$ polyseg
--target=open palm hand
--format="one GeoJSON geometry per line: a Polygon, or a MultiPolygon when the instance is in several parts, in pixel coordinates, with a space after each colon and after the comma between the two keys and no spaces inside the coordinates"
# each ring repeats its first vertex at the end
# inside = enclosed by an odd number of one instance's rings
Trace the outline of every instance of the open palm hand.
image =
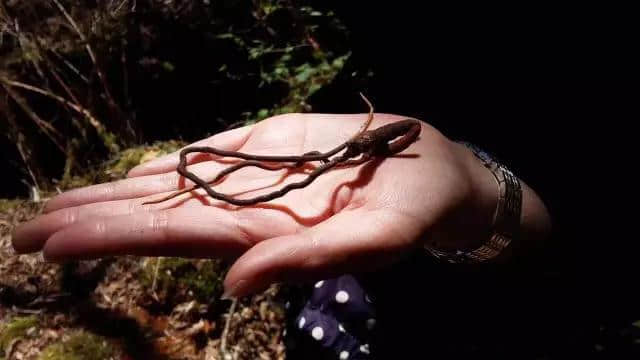
{"type": "MultiPolygon", "coordinates": [[[[376,269],[389,264],[428,241],[447,241],[456,244],[486,235],[495,202],[491,195],[494,188],[490,174],[473,162],[465,151],[423,122],[419,139],[399,155],[373,160],[361,165],[330,170],[306,187],[292,191],[272,201],[244,207],[235,206],[210,198],[201,188],[158,204],[142,205],[194,184],[176,173],[179,157],[177,152],[141,165],[131,170],[127,179],[75,189],[59,195],[48,202],[44,214],[16,229],[13,239],[14,247],[20,252],[43,251],[47,259],[56,261],[93,258],[108,255],[124,255],[206,257],[235,259],[225,281],[225,288],[236,296],[246,295],[262,289],[274,282],[320,279],[347,272],[376,269]],[[463,227],[460,219],[467,219],[463,227]]],[[[267,119],[257,124],[221,133],[193,144],[253,154],[274,155],[297,155],[312,151],[326,151],[349,139],[365,121],[367,115],[289,114],[267,119]]],[[[230,175],[214,187],[216,191],[240,198],[249,198],[268,193],[306,177],[304,169],[271,171],[255,168],[245,168],[230,175]]],[[[207,154],[190,154],[189,170],[204,179],[211,179],[232,161],[207,154]]],[[[394,115],[377,114],[370,129],[404,119],[394,115]]]]}

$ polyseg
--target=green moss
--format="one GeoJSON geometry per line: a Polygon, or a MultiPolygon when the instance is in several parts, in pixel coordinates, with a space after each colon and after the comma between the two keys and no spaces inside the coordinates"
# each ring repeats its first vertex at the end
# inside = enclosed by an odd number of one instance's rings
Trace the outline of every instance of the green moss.
{"type": "Polygon", "coordinates": [[[27,330],[38,325],[38,320],[36,316],[29,316],[27,317],[16,317],[6,324],[0,327],[0,354],[4,352],[4,349],[14,340],[26,336],[27,330]]]}
{"type": "Polygon", "coordinates": [[[114,351],[113,347],[109,345],[105,338],[85,332],[79,332],[72,335],[68,340],[51,344],[45,348],[38,359],[39,360],[98,360],[109,359],[114,355],[114,351]]]}
{"type": "Polygon", "coordinates": [[[120,146],[118,142],[118,137],[112,132],[108,131],[102,127],[101,126],[98,130],[98,134],[102,139],[104,144],[112,153],[116,153],[120,151],[120,146]]]}
{"type": "MultiPolygon", "coordinates": [[[[156,292],[163,294],[168,297],[174,298],[176,302],[184,301],[183,297],[188,296],[190,291],[196,300],[202,303],[210,303],[218,299],[222,292],[222,283],[224,276],[225,268],[220,260],[210,260],[175,258],[161,258],[160,266],[157,273],[156,284],[156,292]]],[[[156,273],[156,266],[158,258],[148,260],[143,268],[141,276],[141,281],[143,285],[150,289],[153,285],[153,280],[156,273]]]]}
{"type": "Polygon", "coordinates": [[[146,153],[146,149],[143,147],[134,147],[123,151],[116,155],[108,166],[105,172],[111,174],[124,174],[132,168],[138,165],[141,159],[144,155],[146,153]]]}
{"type": "Polygon", "coordinates": [[[126,149],[117,153],[103,166],[104,168],[103,172],[113,178],[119,178],[124,176],[129,170],[143,162],[161,156],[171,153],[180,149],[180,148],[186,144],[173,140],[171,141],[157,142],[151,145],[144,145],[126,149]]]}
{"type": "Polygon", "coordinates": [[[19,205],[20,203],[24,202],[24,200],[16,199],[0,199],[0,212],[7,212],[12,209],[13,209],[19,205]]]}
{"type": "Polygon", "coordinates": [[[92,184],[106,182],[124,178],[129,170],[143,162],[152,160],[157,157],[165,155],[176,151],[187,144],[183,142],[172,140],[170,141],[156,142],[151,145],[144,145],[128,148],[113,154],[110,158],[99,165],[91,169],[83,169],[82,175],[73,175],[71,170],[74,160],[71,153],[69,155],[63,178],[57,185],[63,190],[87,186],[92,184]]]}

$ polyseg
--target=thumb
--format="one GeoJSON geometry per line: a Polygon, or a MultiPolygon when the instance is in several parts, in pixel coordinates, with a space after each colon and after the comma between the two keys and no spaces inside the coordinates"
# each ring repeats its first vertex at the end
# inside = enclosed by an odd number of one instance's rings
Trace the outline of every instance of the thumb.
{"type": "Polygon", "coordinates": [[[261,291],[276,282],[313,281],[333,277],[340,274],[373,270],[392,263],[418,243],[419,232],[414,219],[385,210],[375,210],[369,211],[361,209],[343,211],[319,224],[296,234],[281,236],[262,241],[243,254],[229,269],[224,282],[225,292],[222,298],[240,297],[261,291]]]}

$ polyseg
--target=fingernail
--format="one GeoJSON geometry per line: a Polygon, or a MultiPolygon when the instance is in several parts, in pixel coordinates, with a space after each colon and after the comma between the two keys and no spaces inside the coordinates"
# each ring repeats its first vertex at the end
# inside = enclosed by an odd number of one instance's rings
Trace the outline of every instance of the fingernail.
{"type": "Polygon", "coordinates": [[[238,280],[237,282],[232,285],[224,291],[221,297],[222,300],[232,300],[236,298],[243,285],[247,283],[247,281],[245,280],[238,280]]]}

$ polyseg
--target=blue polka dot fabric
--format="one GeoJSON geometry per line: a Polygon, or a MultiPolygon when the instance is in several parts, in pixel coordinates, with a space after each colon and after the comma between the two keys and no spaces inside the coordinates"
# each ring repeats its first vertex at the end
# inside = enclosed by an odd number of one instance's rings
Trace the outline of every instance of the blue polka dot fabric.
{"type": "Polygon", "coordinates": [[[315,343],[317,347],[324,349],[330,355],[326,358],[342,359],[371,359],[370,342],[376,329],[376,312],[373,299],[364,289],[355,277],[349,274],[317,282],[312,287],[311,292],[301,299],[300,306],[292,309],[291,302],[287,303],[288,312],[295,312],[287,329],[287,333],[285,337],[295,335],[308,343],[315,343]]]}

